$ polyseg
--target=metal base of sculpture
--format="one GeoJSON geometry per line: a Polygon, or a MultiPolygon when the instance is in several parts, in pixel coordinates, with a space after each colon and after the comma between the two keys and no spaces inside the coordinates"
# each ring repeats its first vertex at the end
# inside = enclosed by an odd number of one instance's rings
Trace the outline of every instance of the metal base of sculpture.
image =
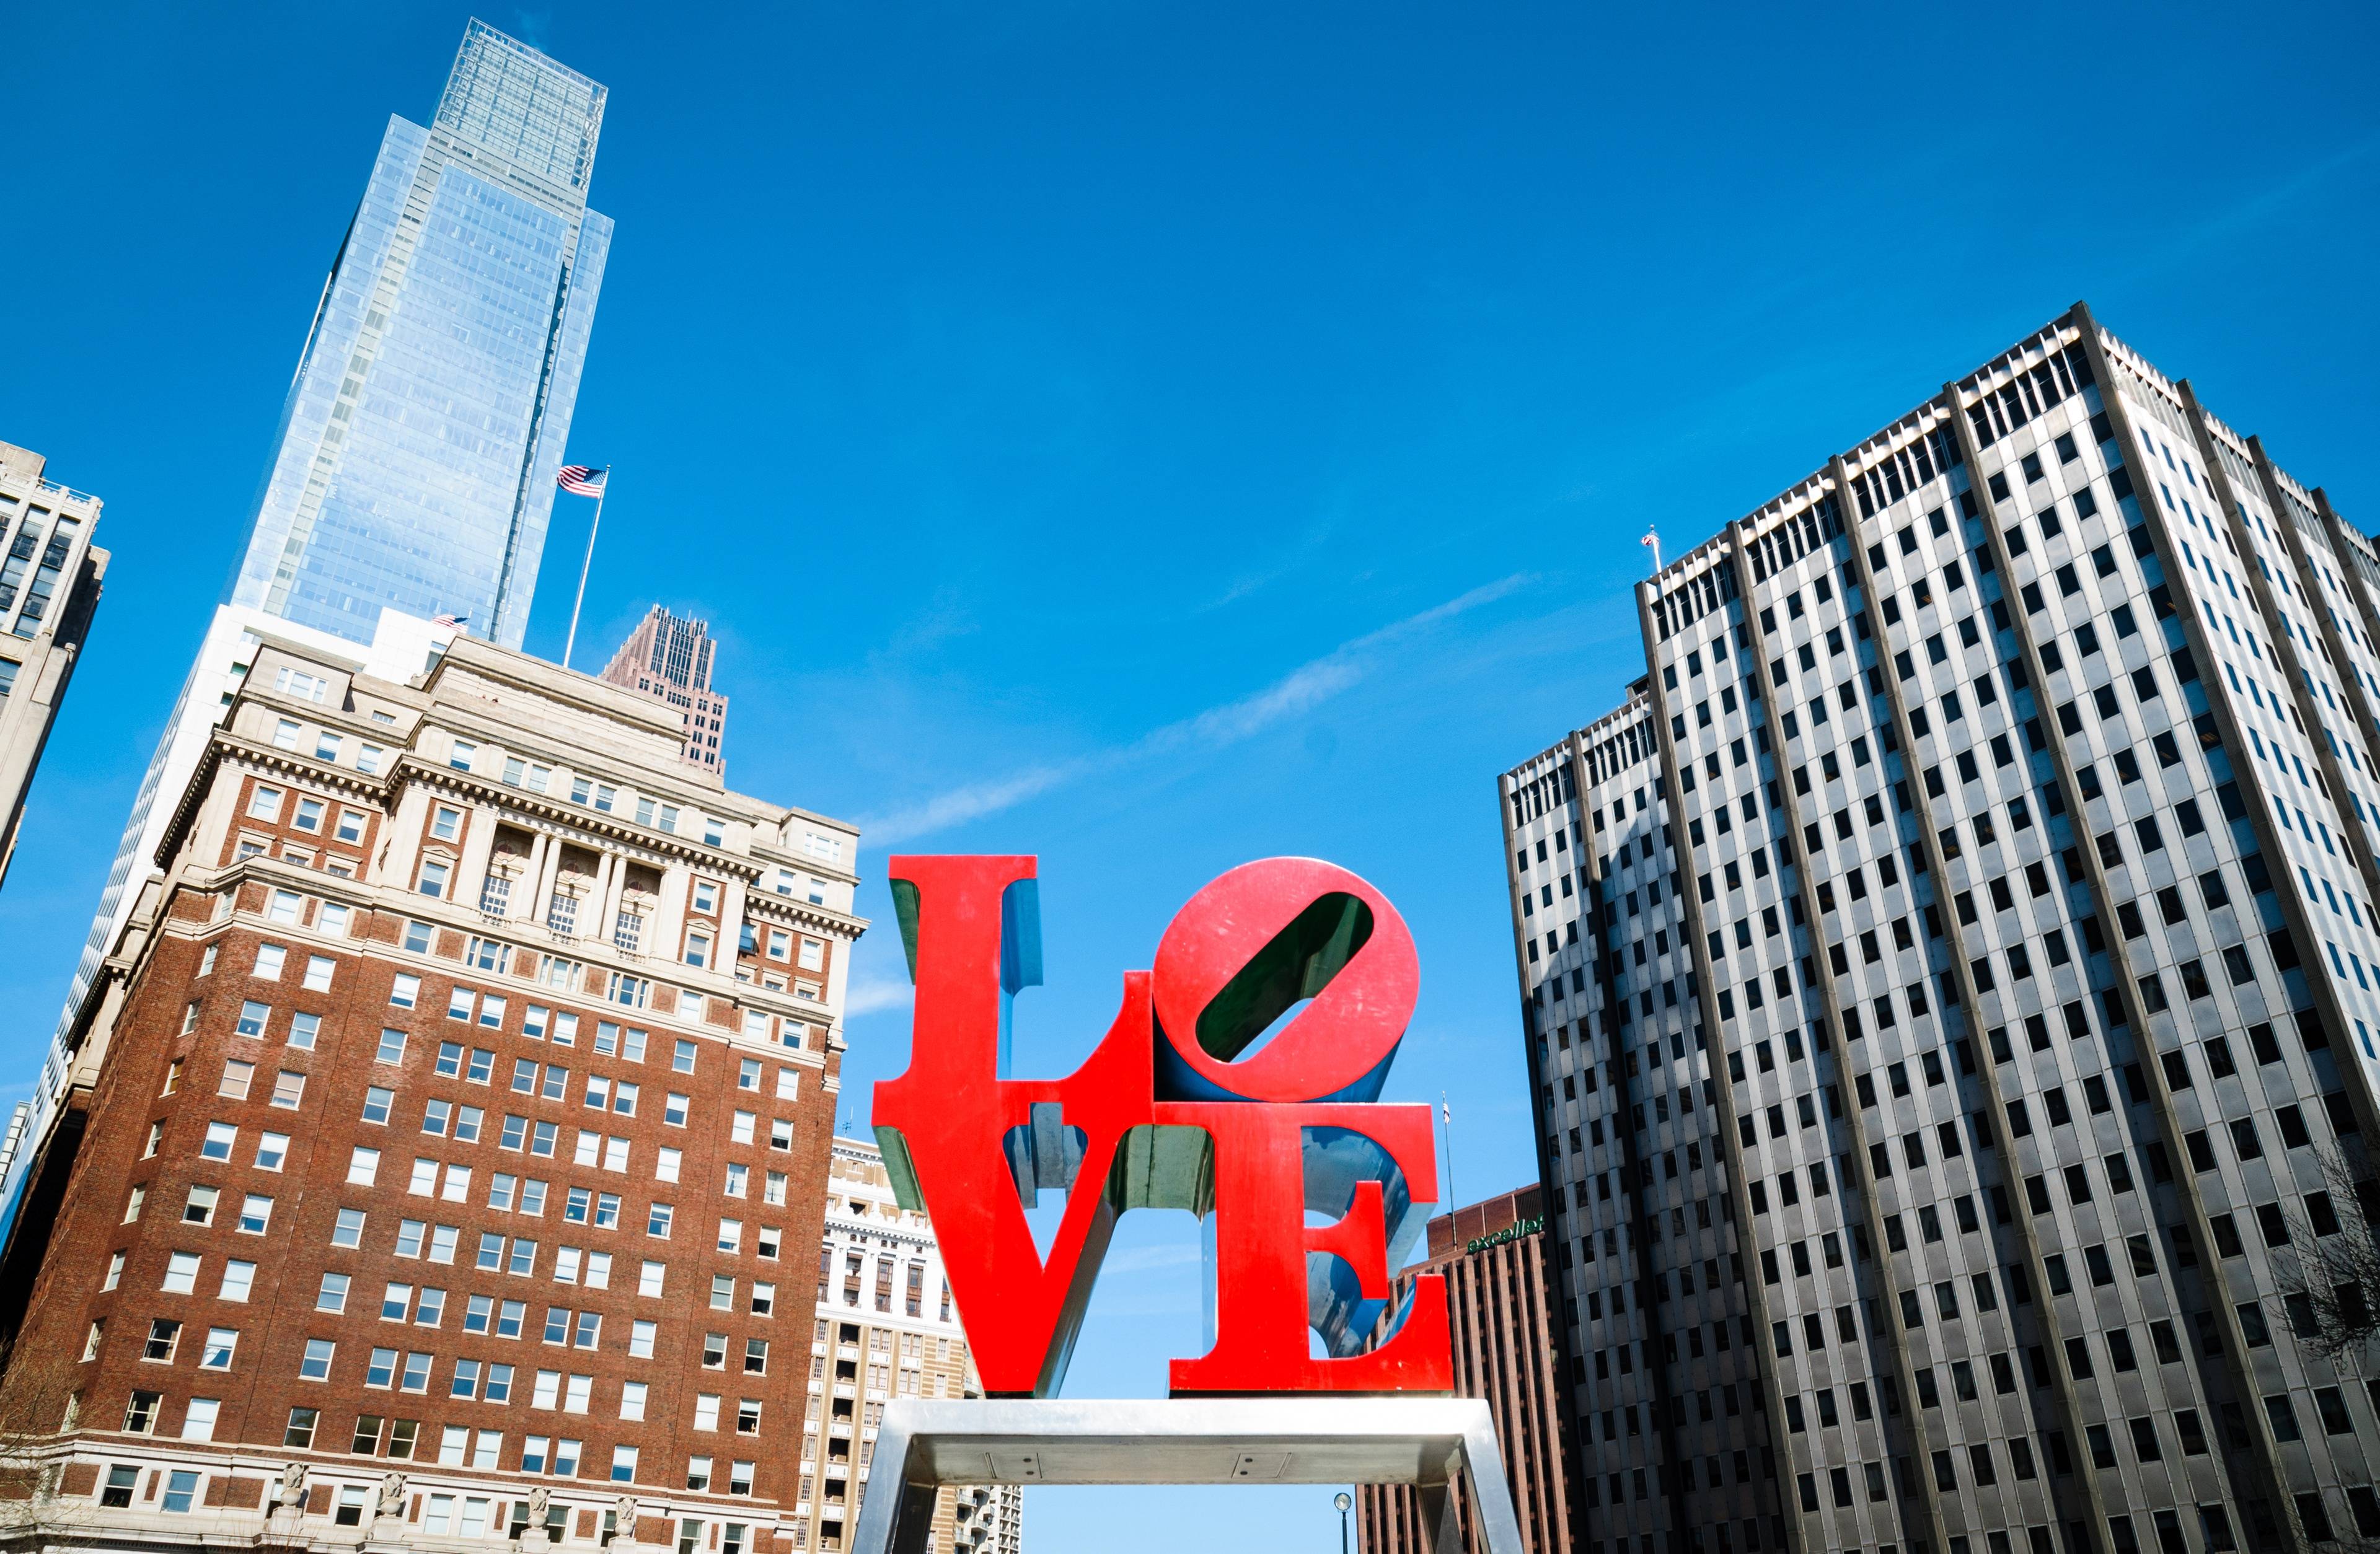
{"type": "Polygon", "coordinates": [[[1520,1532],[1487,1403],[1476,1400],[1413,1396],[1124,1400],[896,1400],[886,1405],[851,1554],[922,1554],[928,1544],[937,1489],[958,1485],[1403,1484],[1417,1488],[1424,1533],[1436,1554],[1457,1554],[1463,1547],[1451,1485],[1460,1475],[1484,1536],[1484,1554],[1522,1554],[1520,1532]]]}

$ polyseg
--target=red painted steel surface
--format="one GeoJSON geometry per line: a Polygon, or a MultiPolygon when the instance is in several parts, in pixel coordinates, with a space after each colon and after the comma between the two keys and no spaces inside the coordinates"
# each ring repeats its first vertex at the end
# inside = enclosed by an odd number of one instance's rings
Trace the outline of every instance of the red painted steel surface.
{"type": "Polygon", "coordinates": [[[1235,868],[1200,891],[1167,928],[1152,972],[1125,972],[1121,1010],[1107,1037],[1075,1074],[1056,1080],[1011,1080],[1001,1070],[1007,999],[1038,977],[1031,901],[1036,861],[1026,856],[910,856],[889,860],[917,989],[911,1064],[877,1087],[873,1118],[895,1170],[931,1215],[987,1393],[1041,1396],[1055,1391],[1117,1213],[1159,1204],[1212,1214],[1218,1337],[1208,1354],[1172,1365],[1175,1393],[1450,1391],[1452,1376],[1444,1285],[1437,1274],[1416,1280],[1411,1305],[1386,1342],[1365,1351],[1377,1306],[1390,1297],[1390,1221],[1408,1222],[1438,1194],[1429,1109],[1373,1103],[1418,993],[1410,932],[1383,896],[1352,873],[1313,859],[1270,859],[1235,868]],[[1062,1226],[1046,1260],[1036,1248],[1020,1194],[1070,1183],[1062,1226]],[[1335,1304],[1338,1356],[1315,1358],[1311,1335],[1335,1304]],[[1309,1230],[1312,1208],[1339,1217],[1309,1230]],[[1303,1002],[1268,1040],[1261,1033],[1303,1002]]]}

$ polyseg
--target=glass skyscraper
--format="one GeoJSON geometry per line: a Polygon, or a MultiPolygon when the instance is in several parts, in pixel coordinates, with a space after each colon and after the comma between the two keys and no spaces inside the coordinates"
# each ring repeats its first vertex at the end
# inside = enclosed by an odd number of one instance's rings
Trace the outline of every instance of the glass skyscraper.
{"type": "Polygon", "coordinates": [[[265,635],[343,652],[369,672],[402,680],[417,673],[452,633],[437,617],[460,618],[464,630],[516,650],[522,642],[611,236],[612,222],[586,204],[607,91],[601,85],[476,19],[470,21],[430,127],[392,116],[361,200],[337,249],[281,416],[238,567],[187,676],[134,803],[39,1083],[0,1144],[0,1256],[14,1266],[28,1193],[63,1183],[75,1131],[59,1129],[97,1063],[80,1038],[107,992],[105,960],[138,905],[163,828],[265,635]]]}
{"type": "Polygon", "coordinates": [[[284,413],[231,601],[360,643],[371,640],[382,606],[423,617],[463,616],[473,633],[516,649],[521,644],[611,233],[611,222],[585,205],[606,89],[473,19],[430,128],[392,117],[364,195],[334,261],[284,413]]]}

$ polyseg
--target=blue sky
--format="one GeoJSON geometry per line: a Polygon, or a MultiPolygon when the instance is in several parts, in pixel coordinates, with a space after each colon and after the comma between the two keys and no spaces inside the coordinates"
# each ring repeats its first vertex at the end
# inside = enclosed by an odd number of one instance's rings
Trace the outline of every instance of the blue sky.
{"type": "MultiPolygon", "coordinates": [[[[866,822],[862,942],[846,1094],[899,1068],[907,1033],[880,847],[1040,854],[1050,984],[1019,1004],[1024,1066],[1061,1071],[1105,1030],[1122,969],[1146,965],[1172,907],[1221,868],[1269,853],[1314,853],[1365,873],[1403,908],[1421,947],[1424,994],[1390,1095],[1454,1105],[1456,1191],[1481,1197],[1533,1172],[1493,787],[1495,775],[1609,705],[1639,661],[1629,592],[1647,522],[1677,551],[1714,531],[2077,298],[2369,528],[2378,309],[2369,296],[2380,164],[2374,12],[2356,6],[1644,7],[893,3],[487,11],[613,88],[593,201],[618,222],[570,456],[617,467],[580,651],[595,660],[657,599],[714,621],[736,787],[866,822]]],[[[0,246],[0,436],[49,454],[53,477],[103,495],[115,570],[0,902],[0,1061],[31,1074],[140,770],[234,554],[305,325],[388,113],[426,120],[468,12],[446,5],[219,9],[50,5],[12,15],[9,53],[29,69],[9,111],[10,242],[0,246]]],[[[1042,1492],[1027,1510],[1035,1554],[1082,1549],[1330,1543],[1327,1491],[1042,1492]]],[[[1148,1394],[1199,1340],[1191,1229],[1130,1221],[1075,1365],[1075,1391],[1148,1394]]],[[[558,653],[587,505],[565,499],[528,646],[558,653]]]]}

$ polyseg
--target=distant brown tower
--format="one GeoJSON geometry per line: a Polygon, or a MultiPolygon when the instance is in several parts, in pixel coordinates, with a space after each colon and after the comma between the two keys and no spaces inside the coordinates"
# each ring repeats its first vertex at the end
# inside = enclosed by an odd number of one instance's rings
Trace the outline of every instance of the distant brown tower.
{"type": "Polygon", "coordinates": [[[708,622],[678,617],[656,603],[617,651],[600,677],[606,682],[658,698],[681,711],[686,725],[685,760],[716,773],[721,770],[721,745],[728,698],[710,689],[715,643],[708,636],[708,622]]]}
{"type": "MultiPolygon", "coordinates": [[[[1458,1393],[1489,1402],[1525,1548],[1546,1554],[1570,1554],[1580,1528],[1568,1470],[1573,1454],[1553,1307],[1556,1281],[1544,1226],[1541,1188],[1535,1184],[1429,1220],[1427,1261],[1396,1276],[1392,1306],[1422,1272],[1442,1272],[1447,1283],[1458,1393]]],[[[1359,1525],[1363,1554],[1421,1554],[1429,1548],[1415,1494],[1410,1487],[1366,1486],[1359,1489],[1359,1525]]],[[[1459,1482],[1452,1487],[1465,1549],[1483,1548],[1477,1522],[1459,1482]]]]}

